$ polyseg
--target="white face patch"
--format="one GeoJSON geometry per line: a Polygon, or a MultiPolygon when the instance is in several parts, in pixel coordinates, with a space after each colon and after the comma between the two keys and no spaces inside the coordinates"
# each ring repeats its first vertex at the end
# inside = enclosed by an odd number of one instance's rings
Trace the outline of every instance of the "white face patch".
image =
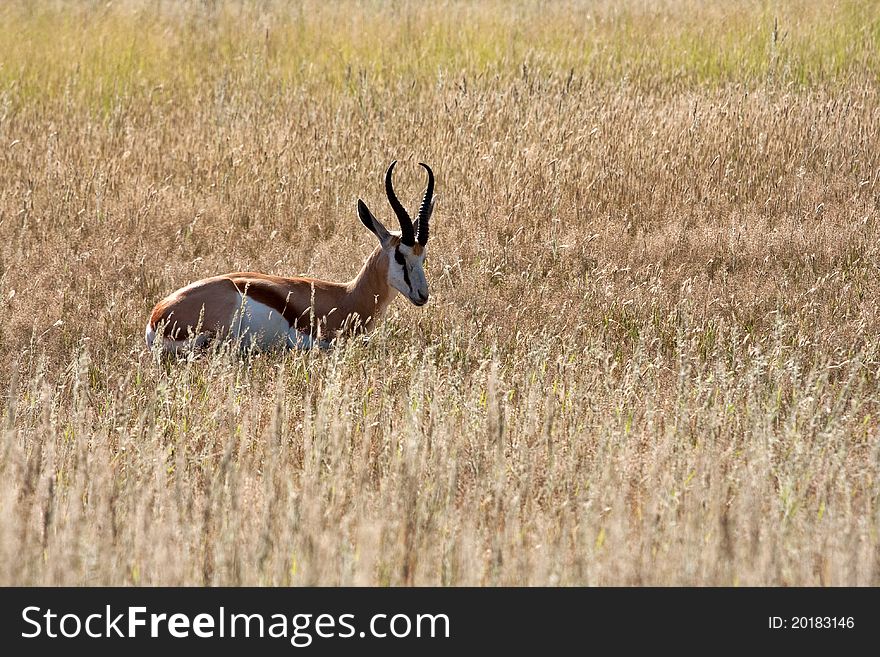
{"type": "Polygon", "coordinates": [[[410,247],[403,244],[399,244],[391,250],[388,271],[388,281],[390,285],[402,293],[414,304],[418,306],[424,305],[428,301],[429,292],[424,267],[424,262],[426,255],[425,248],[419,245],[415,246],[420,253],[416,254],[414,247],[410,247]]]}

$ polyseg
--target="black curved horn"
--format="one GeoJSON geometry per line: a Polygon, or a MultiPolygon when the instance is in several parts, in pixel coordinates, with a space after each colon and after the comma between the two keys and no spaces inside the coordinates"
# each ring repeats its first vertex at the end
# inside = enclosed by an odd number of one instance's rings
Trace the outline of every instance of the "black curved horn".
{"type": "Polygon", "coordinates": [[[415,242],[413,225],[410,217],[394,193],[392,182],[392,172],[396,163],[396,160],[391,163],[386,173],[385,180],[386,193],[389,201],[398,219],[401,229],[401,242],[408,246],[413,246],[415,242]]]}
{"type": "Polygon", "coordinates": [[[434,186],[434,176],[432,170],[427,164],[419,163],[426,171],[428,175],[428,182],[424,197],[419,210],[418,221],[417,238],[420,245],[426,245],[429,235],[429,222],[433,207],[432,203],[434,186]]]}

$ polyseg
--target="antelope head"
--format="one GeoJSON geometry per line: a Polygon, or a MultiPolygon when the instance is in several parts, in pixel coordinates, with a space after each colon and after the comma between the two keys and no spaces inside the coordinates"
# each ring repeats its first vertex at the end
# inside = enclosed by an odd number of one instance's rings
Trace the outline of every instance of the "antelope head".
{"type": "Polygon", "coordinates": [[[416,227],[394,192],[392,181],[392,174],[396,161],[389,166],[385,176],[386,193],[390,204],[396,215],[401,229],[399,234],[388,230],[370,211],[362,200],[358,199],[357,205],[358,215],[363,224],[379,238],[380,246],[388,261],[387,274],[387,281],[389,285],[403,294],[416,306],[422,306],[427,302],[429,295],[428,286],[424,270],[424,264],[429,233],[429,223],[436,199],[433,194],[434,182],[433,172],[427,164],[419,163],[426,171],[428,178],[427,187],[419,210],[416,227]]]}

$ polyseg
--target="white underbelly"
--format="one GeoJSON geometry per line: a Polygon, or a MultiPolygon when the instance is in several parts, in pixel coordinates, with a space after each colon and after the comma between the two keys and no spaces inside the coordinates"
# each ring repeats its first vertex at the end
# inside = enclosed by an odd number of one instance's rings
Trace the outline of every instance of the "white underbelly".
{"type": "MultiPolygon", "coordinates": [[[[279,348],[286,348],[306,350],[315,347],[327,348],[331,345],[326,341],[316,341],[308,334],[291,327],[285,318],[274,309],[251,298],[245,296],[232,318],[227,337],[238,340],[241,348],[246,350],[251,349],[265,350],[279,348]]],[[[209,333],[202,333],[196,336],[180,340],[164,339],[162,345],[163,352],[175,354],[187,349],[200,347],[207,343],[211,337],[209,333]]],[[[148,349],[152,348],[157,333],[148,322],[145,331],[145,340],[148,349]]]]}
{"type": "Polygon", "coordinates": [[[240,340],[243,348],[253,347],[260,349],[266,349],[287,346],[291,328],[287,320],[276,310],[249,297],[244,297],[238,309],[235,314],[230,328],[232,337],[240,340]]]}

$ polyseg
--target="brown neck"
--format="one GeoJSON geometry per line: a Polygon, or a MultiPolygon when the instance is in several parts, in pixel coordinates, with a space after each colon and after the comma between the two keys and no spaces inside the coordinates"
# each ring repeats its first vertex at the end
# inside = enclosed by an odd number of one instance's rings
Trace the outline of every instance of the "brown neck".
{"type": "Polygon", "coordinates": [[[346,285],[345,303],[346,307],[340,317],[350,317],[348,331],[355,330],[358,319],[362,330],[371,330],[376,320],[380,318],[393,298],[395,291],[388,283],[388,257],[383,251],[381,247],[377,247],[366,260],[362,268],[355,278],[346,285]]]}

